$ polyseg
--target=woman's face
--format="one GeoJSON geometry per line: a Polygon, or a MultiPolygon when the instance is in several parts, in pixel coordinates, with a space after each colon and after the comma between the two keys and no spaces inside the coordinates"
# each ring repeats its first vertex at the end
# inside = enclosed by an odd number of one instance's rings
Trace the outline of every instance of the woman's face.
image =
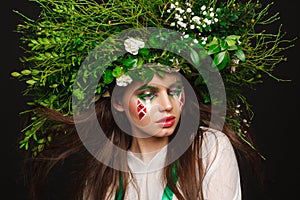
{"type": "Polygon", "coordinates": [[[117,110],[125,112],[131,126],[131,133],[128,133],[136,137],[140,137],[144,138],[149,137],[163,137],[170,136],[174,131],[179,121],[182,107],[184,103],[184,95],[183,86],[179,74],[172,73],[172,74],[167,73],[163,78],[155,74],[152,80],[147,84],[139,82],[134,82],[125,88],[123,99],[119,101],[119,104],[114,106],[117,110]]]}

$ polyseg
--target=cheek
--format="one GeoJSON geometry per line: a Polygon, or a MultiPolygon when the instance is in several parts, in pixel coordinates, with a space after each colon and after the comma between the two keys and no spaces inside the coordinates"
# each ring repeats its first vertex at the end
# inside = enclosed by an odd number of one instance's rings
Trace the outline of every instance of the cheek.
{"type": "Polygon", "coordinates": [[[136,109],[139,121],[140,120],[141,120],[145,117],[147,113],[147,109],[145,104],[140,100],[138,99],[136,103],[136,109]]]}
{"type": "Polygon", "coordinates": [[[181,92],[179,96],[179,104],[181,110],[183,106],[185,101],[185,97],[184,92],[181,92]]]}
{"type": "Polygon", "coordinates": [[[144,102],[139,99],[135,99],[135,100],[130,102],[129,107],[129,109],[130,117],[136,120],[141,121],[144,119],[149,111],[150,108],[144,102]]]}
{"type": "Polygon", "coordinates": [[[182,92],[177,96],[176,94],[175,98],[180,110],[181,110],[184,104],[185,100],[184,92],[182,92]]]}

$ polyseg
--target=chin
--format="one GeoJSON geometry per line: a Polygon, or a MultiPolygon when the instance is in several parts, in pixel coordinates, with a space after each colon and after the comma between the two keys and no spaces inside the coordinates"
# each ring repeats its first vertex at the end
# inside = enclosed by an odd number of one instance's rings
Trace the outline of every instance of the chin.
{"type": "Polygon", "coordinates": [[[155,134],[154,137],[159,137],[157,138],[162,137],[160,138],[165,137],[171,136],[174,132],[174,128],[165,128],[160,131],[158,132],[160,133],[155,134]]]}

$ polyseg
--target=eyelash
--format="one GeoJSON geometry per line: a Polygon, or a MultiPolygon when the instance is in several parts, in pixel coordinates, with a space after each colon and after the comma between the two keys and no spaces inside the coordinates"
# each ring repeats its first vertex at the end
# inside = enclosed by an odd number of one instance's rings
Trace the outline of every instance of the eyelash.
{"type": "Polygon", "coordinates": [[[180,92],[181,94],[182,88],[175,88],[173,89],[169,89],[168,92],[170,96],[174,96],[175,95],[179,96],[180,92]]]}
{"type": "Polygon", "coordinates": [[[154,99],[157,95],[153,92],[149,91],[146,91],[144,92],[139,95],[138,94],[138,98],[139,98],[145,101],[148,100],[153,100],[153,97],[154,99]]]}
{"type": "MultiPolygon", "coordinates": [[[[154,99],[156,96],[157,98],[157,96],[156,92],[152,91],[146,91],[142,92],[142,93],[138,95],[138,99],[139,98],[145,101],[147,100],[151,100],[150,101],[154,99]]],[[[177,96],[179,96],[180,92],[181,94],[182,88],[171,88],[173,89],[168,89],[168,95],[172,96],[172,97],[176,95],[177,96]]]]}

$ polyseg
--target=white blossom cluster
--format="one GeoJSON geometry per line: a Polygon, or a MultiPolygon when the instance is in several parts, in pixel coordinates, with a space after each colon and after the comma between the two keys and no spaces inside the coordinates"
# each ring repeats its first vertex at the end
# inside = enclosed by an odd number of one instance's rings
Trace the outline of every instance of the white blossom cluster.
{"type": "Polygon", "coordinates": [[[211,31],[211,30],[210,26],[218,22],[219,22],[218,16],[216,12],[215,12],[213,8],[206,7],[205,5],[201,6],[200,10],[198,13],[194,13],[193,10],[193,6],[189,3],[187,2],[182,5],[177,1],[175,2],[170,4],[170,6],[167,10],[166,12],[174,16],[174,20],[170,24],[171,27],[175,27],[180,31],[183,33],[183,38],[188,38],[189,36],[190,35],[186,32],[192,31],[193,33],[197,33],[196,37],[199,38],[199,41],[196,39],[194,39],[194,42],[197,43],[201,41],[202,44],[206,44],[207,40],[207,37],[201,36],[201,32],[203,32],[203,30],[207,31],[211,31]]]}
{"type": "MultiPolygon", "coordinates": [[[[137,55],[140,48],[143,48],[145,45],[145,43],[141,40],[133,38],[129,38],[125,40],[124,43],[125,50],[133,55],[137,55]]],[[[119,87],[120,86],[124,87],[130,84],[133,80],[129,75],[122,74],[120,77],[116,78],[116,83],[119,87]]]]}
{"type": "Polygon", "coordinates": [[[118,86],[125,87],[133,81],[133,79],[128,75],[123,74],[123,75],[117,78],[116,79],[116,83],[118,86]]]}
{"type": "MultiPolygon", "coordinates": [[[[236,104],[235,114],[240,117],[242,112],[241,106],[239,103],[237,106],[236,104]]],[[[246,119],[243,119],[242,122],[246,125],[244,126],[250,127],[250,123],[252,123],[246,119]]],[[[246,130],[242,133],[246,134],[248,132],[246,130]]],[[[243,130],[239,129],[237,130],[240,132],[243,130]]]]}

